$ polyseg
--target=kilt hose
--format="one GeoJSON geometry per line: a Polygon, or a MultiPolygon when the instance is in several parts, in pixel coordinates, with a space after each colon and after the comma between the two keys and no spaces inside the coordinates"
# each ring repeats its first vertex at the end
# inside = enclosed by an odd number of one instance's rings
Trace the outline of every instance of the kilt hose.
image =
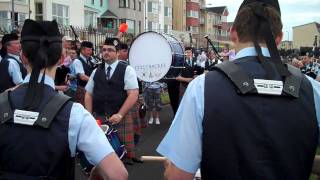
{"type": "Polygon", "coordinates": [[[132,112],[128,112],[128,113],[123,119],[120,123],[115,126],[116,127],[118,131],[118,135],[120,139],[120,141],[124,144],[127,151],[127,157],[130,158],[134,158],[135,156],[135,149],[134,138],[134,134],[133,121],[132,112]]]}
{"type": "Polygon", "coordinates": [[[85,94],[86,92],[85,87],[79,86],[78,84],[75,97],[75,102],[77,102],[83,105],[84,107],[84,100],[85,94]]]}

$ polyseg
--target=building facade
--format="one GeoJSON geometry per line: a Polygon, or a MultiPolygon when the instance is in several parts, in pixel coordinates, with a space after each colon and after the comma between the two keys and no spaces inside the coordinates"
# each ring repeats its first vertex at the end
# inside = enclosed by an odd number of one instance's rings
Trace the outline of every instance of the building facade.
{"type": "Polygon", "coordinates": [[[107,11],[108,7],[108,1],[104,0],[85,0],[84,9],[84,23],[85,27],[103,27],[101,23],[100,24],[101,15],[107,11]]]}
{"type": "Polygon", "coordinates": [[[30,12],[29,8],[29,4],[28,0],[15,0],[12,4],[12,0],[0,0],[0,30],[4,32],[10,32],[12,29],[22,25],[25,19],[29,18],[30,12]],[[13,11],[13,21],[12,22],[12,18],[11,17],[13,11]],[[12,5],[14,5],[13,8],[13,10],[12,9],[12,5]]]}
{"type": "Polygon", "coordinates": [[[172,0],[146,0],[145,7],[146,14],[145,19],[145,31],[154,31],[167,33],[171,33],[172,27],[172,0]]]}
{"type": "Polygon", "coordinates": [[[293,27],[293,48],[296,49],[300,49],[300,47],[313,47],[315,36],[320,37],[320,24],[316,22],[311,22],[313,23],[310,23],[298,26],[293,27]]]}
{"type": "Polygon", "coordinates": [[[186,0],[173,0],[172,5],[173,9],[172,10],[172,16],[173,14],[172,22],[173,30],[178,31],[186,31],[187,26],[186,25],[186,0]]]}
{"type": "Polygon", "coordinates": [[[107,27],[116,28],[122,23],[127,23],[128,25],[128,33],[136,34],[136,35],[144,31],[144,27],[145,27],[144,23],[145,13],[144,6],[145,8],[145,1],[143,0],[109,0],[108,7],[108,11],[107,11],[101,16],[105,18],[104,19],[101,24],[106,24],[109,26],[107,27]]]}

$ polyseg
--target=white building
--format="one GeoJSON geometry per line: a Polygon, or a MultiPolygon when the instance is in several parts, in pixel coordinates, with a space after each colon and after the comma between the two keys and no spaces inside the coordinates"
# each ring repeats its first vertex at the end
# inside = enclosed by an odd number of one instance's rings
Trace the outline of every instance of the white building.
{"type": "Polygon", "coordinates": [[[0,30],[7,32],[12,30],[16,26],[21,26],[25,19],[31,18],[37,20],[46,20],[50,21],[56,19],[59,24],[63,26],[70,26],[68,25],[78,26],[82,27],[85,26],[85,20],[84,15],[85,11],[84,0],[12,0],[0,0],[0,30]],[[14,26],[12,26],[11,14],[12,10],[12,4],[14,4],[14,26]]]}
{"type": "Polygon", "coordinates": [[[145,5],[145,30],[148,31],[155,31],[169,33],[172,29],[172,0],[147,0],[145,5]]]}
{"type": "Polygon", "coordinates": [[[14,0],[12,4],[12,2],[12,0],[0,0],[0,30],[7,32],[12,30],[12,28],[14,28],[19,25],[20,26],[24,20],[28,18],[29,14],[29,7],[28,0],[14,0]],[[13,20],[14,18],[14,24],[12,24],[11,15],[12,9],[12,5],[13,3],[14,5],[14,15],[13,20]]]}
{"type": "Polygon", "coordinates": [[[85,25],[84,20],[84,1],[82,0],[31,0],[30,5],[32,13],[31,14],[31,18],[37,20],[48,20],[50,21],[54,19],[61,25],[66,26],[72,25],[75,26],[81,26],[81,27],[85,25]]]}

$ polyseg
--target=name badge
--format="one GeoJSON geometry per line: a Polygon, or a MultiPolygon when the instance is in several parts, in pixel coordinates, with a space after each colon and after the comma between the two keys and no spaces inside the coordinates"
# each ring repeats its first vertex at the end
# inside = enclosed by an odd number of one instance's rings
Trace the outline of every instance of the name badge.
{"type": "Polygon", "coordinates": [[[281,96],[283,88],[283,83],[282,81],[270,80],[258,79],[254,79],[254,84],[258,92],[258,94],[273,95],[281,96]]]}
{"type": "Polygon", "coordinates": [[[18,109],[14,111],[14,122],[15,124],[19,124],[33,126],[35,122],[38,118],[39,114],[39,112],[34,112],[30,111],[18,110],[18,109]]]}

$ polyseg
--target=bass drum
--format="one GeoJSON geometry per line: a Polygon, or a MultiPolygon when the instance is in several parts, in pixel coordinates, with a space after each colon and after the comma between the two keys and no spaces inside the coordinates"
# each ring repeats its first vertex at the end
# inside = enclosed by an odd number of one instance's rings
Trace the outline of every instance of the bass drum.
{"type": "Polygon", "coordinates": [[[177,39],[172,36],[167,34],[163,34],[151,31],[140,34],[134,40],[130,48],[129,55],[129,63],[135,70],[139,79],[146,82],[152,82],[157,81],[163,78],[167,79],[174,78],[180,75],[181,71],[185,66],[185,56],[183,47],[177,39]]]}

